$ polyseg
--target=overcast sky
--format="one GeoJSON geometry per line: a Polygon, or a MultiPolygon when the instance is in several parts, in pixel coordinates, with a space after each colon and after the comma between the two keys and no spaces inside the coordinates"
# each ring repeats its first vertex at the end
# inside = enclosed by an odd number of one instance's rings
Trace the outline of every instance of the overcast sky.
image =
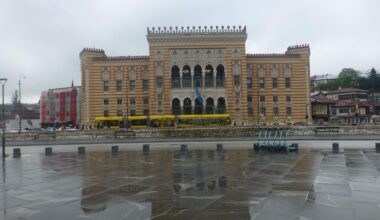
{"type": "Polygon", "coordinates": [[[342,68],[351,67],[365,72],[374,67],[380,70],[380,0],[245,0],[222,1],[218,0],[68,0],[0,0],[0,77],[8,78],[5,91],[6,102],[10,101],[11,94],[18,89],[18,81],[21,77],[22,102],[38,102],[41,91],[53,88],[70,86],[73,79],[76,86],[80,84],[80,70],[79,53],[85,47],[94,47],[104,49],[107,55],[148,55],[148,44],[146,38],[146,28],[154,26],[247,25],[248,38],[246,45],[247,53],[283,53],[289,45],[309,43],[311,50],[311,74],[338,74],[342,68]]]}

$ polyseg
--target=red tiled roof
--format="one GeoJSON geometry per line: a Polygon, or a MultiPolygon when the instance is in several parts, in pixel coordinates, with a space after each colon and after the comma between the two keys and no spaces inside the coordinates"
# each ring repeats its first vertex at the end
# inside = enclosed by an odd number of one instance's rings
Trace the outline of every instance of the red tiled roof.
{"type": "Polygon", "coordinates": [[[331,104],[335,103],[335,101],[327,98],[326,97],[325,95],[318,93],[318,94],[311,97],[311,101],[317,103],[324,103],[331,104]]]}
{"type": "Polygon", "coordinates": [[[329,94],[333,94],[346,93],[357,92],[366,93],[369,91],[365,90],[364,90],[356,88],[342,88],[340,89],[327,92],[329,94]]]}
{"type": "Polygon", "coordinates": [[[370,107],[370,106],[369,102],[365,101],[353,100],[338,100],[336,101],[334,106],[337,107],[347,107],[351,106],[356,107],[354,106],[365,107],[370,107]]]}

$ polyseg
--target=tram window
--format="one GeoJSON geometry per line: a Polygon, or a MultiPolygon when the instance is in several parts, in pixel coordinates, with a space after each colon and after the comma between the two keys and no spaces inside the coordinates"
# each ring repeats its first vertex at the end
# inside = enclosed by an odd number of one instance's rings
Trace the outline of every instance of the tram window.
{"type": "Polygon", "coordinates": [[[204,121],[201,119],[194,119],[193,121],[195,125],[204,125],[204,121]]]}
{"type": "Polygon", "coordinates": [[[118,124],[118,121],[104,121],[105,127],[110,128],[116,126],[118,126],[117,122],[118,124]]]}
{"type": "Polygon", "coordinates": [[[150,127],[160,127],[161,124],[159,120],[154,120],[150,121],[150,127]]]}
{"type": "Polygon", "coordinates": [[[164,121],[164,126],[167,127],[173,127],[174,126],[174,122],[171,120],[166,120],[168,121],[164,121]]]}
{"type": "Polygon", "coordinates": [[[124,126],[123,120],[119,121],[119,128],[123,128],[124,126]]]}
{"type": "Polygon", "coordinates": [[[144,119],[140,120],[132,120],[131,123],[132,126],[146,126],[147,125],[147,121],[144,119]]]}

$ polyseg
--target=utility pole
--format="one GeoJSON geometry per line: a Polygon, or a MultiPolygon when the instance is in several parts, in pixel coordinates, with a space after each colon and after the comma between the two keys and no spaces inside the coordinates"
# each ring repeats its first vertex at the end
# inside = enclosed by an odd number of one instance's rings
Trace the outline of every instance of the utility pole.
{"type": "Polygon", "coordinates": [[[375,91],[375,82],[376,82],[378,77],[377,76],[376,70],[373,68],[372,68],[369,74],[369,77],[368,78],[370,79],[372,86],[371,85],[372,89],[372,113],[374,116],[375,112],[375,99],[374,95],[375,91]]]}
{"type": "MultiPolygon", "coordinates": [[[[5,118],[5,113],[4,96],[4,88],[7,81],[7,79],[5,78],[0,78],[0,83],[2,87],[2,156],[3,162],[5,161],[5,129],[6,125],[5,118]]],[[[3,163],[3,164],[3,175],[5,172],[4,173],[5,164],[3,163]]]]}
{"type": "Polygon", "coordinates": [[[22,113],[22,109],[21,98],[21,75],[19,78],[19,134],[21,134],[21,124],[22,116],[21,118],[22,113]]]}
{"type": "Polygon", "coordinates": [[[375,99],[374,92],[375,94],[374,89],[374,80],[372,80],[372,114],[375,115],[375,99]]]}

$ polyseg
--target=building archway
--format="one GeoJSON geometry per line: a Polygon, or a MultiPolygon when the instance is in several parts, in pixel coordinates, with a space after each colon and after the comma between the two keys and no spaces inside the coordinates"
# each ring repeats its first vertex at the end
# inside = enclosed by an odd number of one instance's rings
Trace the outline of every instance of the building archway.
{"type": "Polygon", "coordinates": [[[203,112],[203,102],[202,98],[199,98],[199,97],[195,99],[194,114],[202,114],[203,112]]]}
{"type": "Polygon", "coordinates": [[[191,100],[190,98],[185,98],[183,104],[183,114],[190,114],[192,113],[192,109],[191,100]]]}
{"type": "Polygon", "coordinates": [[[174,98],[172,101],[172,113],[173,115],[177,115],[181,114],[180,100],[178,98],[174,98]]]}
{"type": "Polygon", "coordinates": [[[185,88],[190,88],[192,87],[191,82],[191,68],[187,65],[186,64],[183,68],[182,73],[182,87],[185,88]]]}
{"type": "Polygon", "coordinates": [[[221,98],[218,98],[217,105],[217,113],[220,114],[225,114],[226,112],[226,103],[224,98],[223,97],[219,97],[221,98]]]}
{"type": "Polygon", "coordinates": [[[213,114],[214,112],[214,99],[210,97],[206,99],[206,106],[205,113],[208,114],[213,114]]]}
{"type": "Polygon", "coordinates": [[[216,71],[217,69],[216,78],[216,86],[217,88],[224,87],[225,85],[225,71],[224,66],[220,64],[220,65],[217,66],[216,71]]]}
{"type": "Polygon", "coordinates": [[[172,88],[180,88],[180,75],[178,66],[174,65],[171,69],[171,76],[172,88]]]}
{"type": "Polygon", "coordinates": [[[210,88],[214,87],[214,74],[213,67],[211,65],[207,65],[205,69],[205,88],[210,88]]]}
{"type": "Polygon", "coordinates": [[[194,75],[193,79],[194,81],[193,83],[194,87],[202,87],[202,67],[200,65],[196,65],[194,68],[194,75]]]}

